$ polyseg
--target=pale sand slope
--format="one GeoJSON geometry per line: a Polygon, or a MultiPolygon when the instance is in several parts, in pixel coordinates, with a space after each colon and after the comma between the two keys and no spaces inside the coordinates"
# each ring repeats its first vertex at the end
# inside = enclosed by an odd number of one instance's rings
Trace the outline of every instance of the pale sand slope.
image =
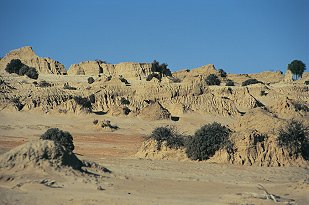
{"type": "MultiPolygon", "coordinates": [[[[91,114],[86,116],[66,115],[55,115],[32,112],[17,112],[1,111],[0,116],[0,145],[2,152],[27,141],[37,139],[48,127],[57,127],[69,131],[73,134],[77,152],[79,158],[90,159],[95,161],[111,170],[113,174],[108,174],[99,180],[66,173],[47,170],[41,170],[29,167],[23,171],[1,170],[0,189],[0,204],[275,204],[270,200],[252,198],[253,195],[257,196],[264,193],[256,187],[260,183],[271,193],[284,198],[282,204],[290,199],[296,200],[296,204],[309,204],[308,192],[309,188],[309,169],[294,167],[256,167],[212,164],[208,163],[146,160],[129,157],[135,153],[140,145],[142,140],[140,136],[148,134],[155,126],[172,123],[167,121],[153,122],[146,122],[141,119],[135,118],[108,117],[91,114]],[[94,118],[101,120],[108,119],[120,127],[119,131],[111,132],[98,130],[91,124],[94,118]],[[55,182],[54,188],[38,183],[44,179],[55,182]],[[105,190],[97,190],[99,185],[105,190]]],[[[191,133],[203,123],[207,123],[211,118],[186,115],[177,124],[179,128],[186,132],[191,133]]]]}

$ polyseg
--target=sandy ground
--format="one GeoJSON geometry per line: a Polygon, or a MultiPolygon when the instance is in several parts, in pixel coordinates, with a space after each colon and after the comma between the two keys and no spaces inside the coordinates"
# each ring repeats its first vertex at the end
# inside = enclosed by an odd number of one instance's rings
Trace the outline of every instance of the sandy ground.
{"type": "MultiPolygon", "coordinates": [[[[288,204],[292,198],[291,204],[309,204],[309,169],[294,167],[259,167],[237,166],[196,162],[159,161],[153,160],[137,159],[132,156],[137,150],[146,134],[160,124],[168,124],[168,122],[147,122],[137,118],[120,118],[91,115],[86,116],[64,115],[54,115],[31,112],[26,113],[18,112],[8,112],[0,111],[0,149],[1,153],[28,141],[36,139],[50,127],[57,127],[68,131],[74,136],[75,152],[79,158],[92,160],[108,168],[113,173],[105,175],[97,181],[77,176],[54,172],[47,170],[43,174],[40,170],[26,169],[21,173],[1,171],[0,184],[0,204],[146,204],[228,204],[232,205],[243,204],[275,204],[272,200],[263,199],[263,192],[257,188],[258,184],[263,185],[270,193],[281,197],[281,201],[276,204],[288,204]],[[92,119],[109,119],[113,123],[118,125],[120,129],[114,132],[108,132],[99,130],[92,125],[92,119]],[[37,182],[44,179],[55,181],[56,186],[50,187],[37,182]],[[101,186],[101,191],[97,188],[101,186]]],[[[185,132],[191,133],[193,128],[199,126],[201,121],[200,117],[194,116],[196,120],[192,120],[192,116],[188,115],[183,117],[177,125],[185,132]]],[[[207,122],[206,116],[203,122],[207,122]]]]}

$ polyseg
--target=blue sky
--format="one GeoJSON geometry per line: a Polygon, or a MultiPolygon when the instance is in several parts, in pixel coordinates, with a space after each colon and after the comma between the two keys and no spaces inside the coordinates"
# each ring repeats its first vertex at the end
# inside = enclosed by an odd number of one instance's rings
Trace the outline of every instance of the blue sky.
{"type": "Polygon", "coordinates": [[[3,56],[11,50],[23,46],[30,45],[39,56],[53,58],[63,63],[67,68],[72,64],[87,60],[101,59],[111,63],[129,62],[150,62],[156,60],[167,63],[173,71],[185,68],[193,68],[208,64],[215,64],[216,68],[222,68],[230,73],[253,73],[268,70],[280,70],[285,71],[288,63],[295,59],[301,60],[309,66],[309,0],[184,0],[73,0],[55,0],[51,1],[43,0],[29,0],[25,1],[11,0],[1,0],[0,14],[1,20],[0,45],[0,56],[3,56]]]}

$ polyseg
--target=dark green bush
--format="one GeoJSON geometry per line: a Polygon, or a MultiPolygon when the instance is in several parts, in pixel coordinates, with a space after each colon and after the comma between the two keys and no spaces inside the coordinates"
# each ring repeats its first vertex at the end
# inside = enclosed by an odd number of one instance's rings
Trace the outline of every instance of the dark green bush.
{"type": "Polygon", "coordinates": [[[156,72],[160,73],[159,80],[161,80],[162,76],[172,76],[172,74],[170,70],[171,69],[166,68],[169,66],[165,63],[161,64],[157,61],[155,59],[152,63],[152,71],[155,72],[156,72]]]}
{"type": "Polygon", "coordinates": [[[309,85],[309,80],[308,80],[304,82],[305,85],[309,85]]]}
{"type": "Polygon", "coordinates": [[[24,64],[18,59],[12,59],[6,66],[5,70],[9,73],[14,73],[19,74],[20,67],[21,68],[24,64]]]}
{"type": "Polygon", "coordinates": [[[29,67],[21,62],[19,59],[12,59],[7,65],[5,69],[8,73],[15,73],[22,76],[23,75],[25,75],[32,79],[38,79],[38,75],[39,75],[36,69],[31,67],[29,67]]]}
{"type": "Polygon", "coordinates": [[[228,79],[226,82],[226,86],[234,86],[234,84],[235,86],[234,81],[228,79]]]}
{"type": "Polygon", "coordinates": [[[307,149],[309,145],[309,131],[308,127],[305,127],[303,123],[299,121],[293,119],[287,124],[285,128],[281,128],[279,131],[279,135],[277,139],[279,146],[284,147],[288,150],[291,156],[297,156],[302,155],[305,159],[309,159],[308,151],[307,149]]]}
{"type": "Polygon", "coordinates": [[[227,75],[227,74],[223,69],[219,69],[218,72],[219,72],[221,77],[226,77],[227,75]]]}
{"type": "Polygon", "coordinates": [[[220,81],[218,77],[219,76],[217,76],[214,74],[210,74],[206,79],[207,86],[208,85],[220,85],[221,82],[220,81]]]}
{"type": "Polygon", "coordinates": [[[89,85],[90,84],[91,84],[95,81],[93,77],[89,77],[87,80],[89,85]]]}
{"type": "Polygon", "coordinates": [[[161,80],[160,74],[159,76],[157,73],[152,73],[148,75],[146,79],[146,81],[150,81],[154,78],[158,78],[156,79],[161,80]]]}
{"type": "Polygon", "coordinates": [[[77,88],[75,87],[70,86],[68,83],[65,83],[63,89],[72,90],[77,90],[77,88]]]}
{"type": "Polygon", "coordinates": [[[89,96],[89,100],[91,103],[95,103],[95,96],[96,95],[92,94],[89,96]]]}
{"type": "Polygon", "coordinates": [[[161,146],[164,141],[166,141],[168,147],[171,148],[179,148],[184,146],[184,140],[183,136],[178,133],[174,128],[166,126],[167,127],[158,127],[154,129],[148,138],[155,140],[157,143],[157,149],[160,150],[161,146]]]}
{"type": "Polygon", "coordinates": [[[91,109],[92,107],[91,103],[89,99],[85,97],[85,98],[80,96],[76,96],[72,99],[74,99],[76,103],[80,105],[84,108],[86,108],[91,109]]]}
{"type": "Polygon", "coordinates": [[[198,130],[194,133],[196,134],[188,140],[186,146],[186,152],[188,157],[193,160],[199,160],[199,161],[208,159],[215,154],[215,152],[222,148],[227,148],[232,149],[227,145],[231,145],[231,142],[229,140],[229,136],[230,130],[224,126],[216,122],[209,124],[203,126],[198,130]]]}
{"type": "Polygon", "coordinates": [[[32,79],[38,79],[39,74],[38,73],[36,69],[32,67],[29,67],[29,68],[25,75],[32,79]]]}
{"type": "Polygon", "coordinates": [[[73,139],[72,135],[69,132],[63,131],[57,128],[49,128],[45,133],[41,135],[40,139],[45,140],[51,140],[55,142],[55,143],[64,147],[67,151],[72,152],[74,149],[73,139]]]}
{"type": "Polygon", "coordinates": [[[23,109],[24,106],[25,105],[20,102],[20,98],[19,97],[15,97],[11,99],[11,101],[17,109],[19,111],[23,109]]]}
{"type": "Polygon", "coordinates": [[[242,86],[245,86],[253,84],[262,83],[264,82],[259,81],[256,79],[249,79],[247,80],[243,82],[242,81],[242,86]]]}
{"type": "Polygon", "coordinates": [[[39,84],[38,82],[36,86],[39,87],[51,87],[51,84],[44,80],[42,81],[39,82],[39,84]]]}
{"type": "Polygon", "coordinates": [[[120,101],[121,104],[124,105],[129,105],[130,103],[130,101],[123,97],[122,97],[120,101]]]}

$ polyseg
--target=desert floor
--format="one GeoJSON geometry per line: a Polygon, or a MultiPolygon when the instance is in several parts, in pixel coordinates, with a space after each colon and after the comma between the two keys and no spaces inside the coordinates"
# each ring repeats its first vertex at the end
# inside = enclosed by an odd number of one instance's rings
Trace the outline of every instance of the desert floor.
{"type": "MultiPolygon", "coordinates": [[[[281,197],[281,201],[276,204],[309,204],[309,169],[294,167],[256,167],[215,164],[204,162],[151,160],[134,158],[134,154],[138,149],[145,135],[158,125],[172,123],[167,121],[155,122],[147,122],[138,118],[107,117],[103,115],[97,115],[93,114],[85,116],[50,114],[43,114],[39,112],[20,112],[0,111],[0,153],[3,153],[25,142],[36,139],[50,127],[58,127],[71,133],[74,138],[75,152],[79,158],[92,160],[109,169],[112,173],[106,174],[98,181],[80,176],[68,175],[64,172],[56,172],[47,170],[43,173],[39,170],[28,168],[21,172],[1,172],[0,183],[0,204],[122,204],[232,204],[275,204],[275,202],[264,198],[264,192],[256,188],[260,184],[265,187],[270,193],[281,197]],[[116,124],[121,128],[113,132],[100,131],[91,123],[95,119],[110,119],[112,124],[116,124]],[[54,186],[49,186],[38,182],[44,179],[54,182],[54,186]]],[[[191,133],[202,124],[211,120],[207,117],[185,115],[179,122],[173,122],[183,132],[191,133]]],[[[223,122],[221,118],[215,120],[223,122]]]]}

